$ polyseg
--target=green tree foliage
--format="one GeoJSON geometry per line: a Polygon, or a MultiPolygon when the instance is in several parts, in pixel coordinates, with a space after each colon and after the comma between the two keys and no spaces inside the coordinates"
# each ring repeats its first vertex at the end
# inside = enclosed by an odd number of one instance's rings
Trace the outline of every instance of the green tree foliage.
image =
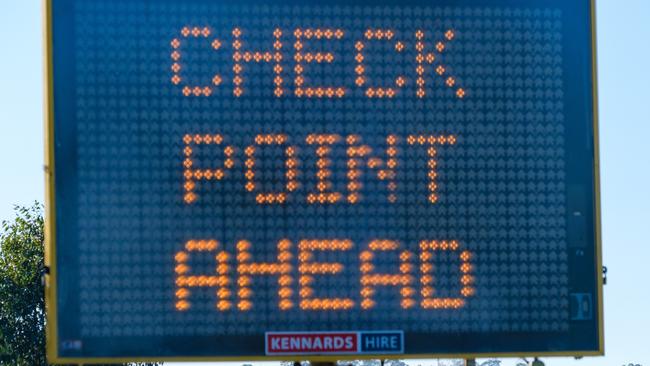
{"type": "Polygon", "coordinates": [[[42,211],[40,205],[35,204],[29,208],[16,208],[16,216],[13,221],[3,221],[0,237],[0,363],[10,365],[45,365],[44,306],[44,293],[41,276],[43,269],[43,244],[44,240],[42,211]]]}
{"type": "Polygon", "coordinates": [[[36,203],[30,207],[15,207],[16,215],[13,220],[3,221],[0,236],[0,365],[25,366],[48,366],[45,355],[45,313],[43,276],[44,270],[44,223],[41,204],[36,203]]]}

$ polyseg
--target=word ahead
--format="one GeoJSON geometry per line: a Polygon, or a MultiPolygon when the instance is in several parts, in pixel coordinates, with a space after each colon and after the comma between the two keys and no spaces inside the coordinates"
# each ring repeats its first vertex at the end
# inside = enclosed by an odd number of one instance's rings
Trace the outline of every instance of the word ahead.
{"type": "MultiPolygon", "coordinates": [[[[271,76],[274,86],[273,94],[277,97],[285,96],[288,91],[283,73],[287,59],[293,59],[293,93],[296,97],[315,98],[340,98],[349,94],[349,88],[342,85],[308,85],[308,64],[328,64],[335,61],[335,55],[330,52],[309,52],[305,50],[312,41],[340,41],[348,35],[343,29],[327,28],[297,28],[292,31],[294,41],[288,45],[294,50],[287,50],[282,38],[284,31],[278,27],[271,32],[273,38],[265,50],[246,49],[243,29],[233,28],[231,39],[228,43],[231,47],[233,76],[232,81],[233,95],[238,98],[245,94],[245,64],[266,63],[273,65],[273,72],[271,76]]],[[[363,34],[359,34],[350,41],[353,46],[350,51],[355,53],[354,77],[356,88],[363,88],[366,98],[393,98],[407,82],[407,76],[396,74],[391,85],[371,85],[366,70],[368,63],[366,50],[373,42],[389,42],[395,53],[402,53],[408,45],[404,41],[395,39],[395,32],[390,29],[367,29],[363,34]]],[[[446,86],[454,90],[456,97],[463,98],[467,92],[457,85],[456,78],[448,74],[447,67],[438,61],[440,55],[455,36],[455,32],[449,28],[444,34],[444,39],[430,44],[426,40],[426,32],[419,29],[413,32],[413,46],[416,51],[413,60],[414,64],[412,77],[415,81],[414,95],[421,99],[426,96],[427,73],[443,78],[446,86]]],[[[180,30],[181,37],[172,38],[171,67],[172,74],[171,83],[180,86],[184,96],[211,96],[213,89],[222,85],[224,77],[219,74],[212,75],[211,85],[187,85],[182,72],[185,66],[181,62],[183,56],[182,45],[189,38],[207,39],[209,46],[216,51],[221,51],[227,43],[221,38],[212,37],[212,30],[208,27],[185,27],[180,30]]]]}
{"type": "MultiPolygon", "coordinates": [[[[351,297],[329,298],[315,298],[313,285],[316,275],[334,275],[344,272],[344,264],[337,262],[314,262],[314,253],[320,251],[350,251],[353,247],[352,240],[302,240],[298,242],[297,258],[299,262],[296,275],[292,263],[294,256],[291,250],[294,243],[287,239],[281,239],[277,245],[277,262],[252,262],[252,243],[245,240],[236,243],[236,253],[235,276],[231,275],[231,254],[223,250],[217,240],[191,240],[185,243],[185,249],[176,253],[176,309],[181,312],[190,309],[190,287],[215,287],[217,296],[216,309],[227,312],[235,306],[239,311],[249,311],[253,306],[253,295],[252,282],[253,276],[278,276],[278,308],[284,311],[294,308],[297,293],[300,310],[342,311],[356,307],[356,301],[351,297]],[[213,256],[216,262],[215,273],[197,275],[192,273],[189,261],[192,252],[213,256]],[[236,300],[231,290],[232,284],[236,284],[236,300]],[[298,291],[294,291],[297,283],[298,291]]],[[[358,256],[359,260],[360,307],[364,310],[371,310],[376,306],[375,293],[377,287],[393,286],[400,297],[400,306],[404,309],[416,308],[417,303],[416,284],[420,283],[419,304],[422,309],[457,309],[464,306],[466,298],[474,295],[472,253],[466,250],[460,250],[458,241],[432,241],[424,240],[419,243],[420,252],[418,256],[402,247],[398,241],[388,240],[372,240],[358,256]],[[457,252],[459,261],[459,278],[460,292],[458,297],[436,297],[433,259],[436,252],[457,252]],[[398,258],[395,273],[376,273],[373,262],[377,252],[394,252],[398,258]],[[416,258],[420,258],[419,269],[419,281],[416,281],[416,258]]]]}

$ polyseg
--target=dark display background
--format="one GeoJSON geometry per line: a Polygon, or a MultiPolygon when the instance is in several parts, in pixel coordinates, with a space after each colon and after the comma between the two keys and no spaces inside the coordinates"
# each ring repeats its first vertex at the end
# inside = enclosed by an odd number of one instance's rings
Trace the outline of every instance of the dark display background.
{"type": "MultiPolygon", "coordinates": [[[[237,1],[53,1],[58,327],[62,356],[262,356],[264,331],[404,330],[406,354],[500,352],[589,351],[599,350],[597,314],[576,319],[573,300],[577,294],[589,294],[592,308],[597,306],[593,156],[590,11],[588,1],[326,2],[317,3],[237,1]],[[475,292],[461,309],[421,309],[420,283],[415,283],[417,306],[402,310],[398,288],[378,288],[373,309],[361,310],[359,255],[373,239],[395,240],[418,257],[421,240],[457,240],[462,250],[471,251],[475,292]],[[217,311],[215,288],[191,288],[190,310],[176,311],[175,256],[189,239],[214,239],[231,255],[232,303],[237,304],[235,245],[240,239],[251,241],[253,262],[276,262],[278,240],[289,239],[293,244],[294,309],[279,311],[277,276],[253,276],[251,311],[217,311]],[[376,179],[374,169],[364,169],[360,203],[309,204],[305,197],[316,190],[316,148],[304,141],[312,133],[360,136],[375,157],[385,158],[387,135],[399,136],[396,201],[389,203],[386,182],[376,179]],[[299,188],[282,204],[256,204],[255,194],[245,190],[245,150],[258,134],[284,134],[297,151],[299,188]],[[333,312],[299,309],[297,243],[303,239],[350,239],[355,244],[350,251],[316,252],[314,260],[343,263],[342,275],[316,275],[315,297],[349,297],[357,304],[353,309],[333,312]],[[220,134],[234,149],[234,166],[221,181],[197,181],[196,203],[184,203],[184,134],[220,134]],[[304,40],[305,52],[333,52],[332,64],[304,64],[307,85],[344,86],[347,94],[341,98],[294,97],[293,29],[340,28],[346,33],[341,40],[304,40]],[[272,51],[273,29],[282,28],[284,97],[273,96],[273,63],[243,63],[243,95],[233,96],[232,28],[242,29],[242,51],[272,51]],[[455,135],[457,144],[437,146],[437,203],[428,202],[427,147],[406,145],[407,135],[455,135]],[[365,41],[367,85],[355,86],[355,44],[369,27],[394,30],[392,42],[365,41]],[[437,62],[426,67],[426,96],[416,97],[415,30],[424,29],[426,51],[435,53],[437,62]],[[407,82],[394,98],[366,98],[365,86],[388,86],[398,74],[407,82]],[[174,86],[170,41],[182,38],[182,83],[174,86]],[[183,85],[209,85],[215,72],[224,80],[209,96],[183,96],[183,85]],[[183,38],[179,32],[184,26],[210,27],[208,38],[183,38]],[[439,64],[448,69],[444,79],[433,71],[439,64]],[[444,85],[449,74],[456,80],[454,89],[444,85]],[[402,53],[393,50],[395,40],[406,45],[402,53]],[[215,37],[223,44],[218,51],[209,46],[215,37]],[[434,51],[437,41],[445,41],[445,52],[434,51]],[[451,28],[456,36],[449,42],[443,34],[451,28]],[[467,91],[463,99],[454,94],[458,86],[467,91]]],[[[282,151],[277,145],[258,147],[256,171],[260,191],[281,191],[285,183],[282,151]]],[[[435,253],[436,297],[459,297],[457,256],[435,253]]],[[[346,143],[332,144],[332,190],[346,194],[346,143]]],[[[224,156],[216,145],[193,145],[196,167],[222,168],[224,156]]],[[[216,264],[213,254],[191,253],[192,274],[212,274],[216,264]]],[[[397,253],[378,255],[377,272],[397,272],[397,253]]],[[[414,276],[420,275],[416,258],[414,276]]]]}

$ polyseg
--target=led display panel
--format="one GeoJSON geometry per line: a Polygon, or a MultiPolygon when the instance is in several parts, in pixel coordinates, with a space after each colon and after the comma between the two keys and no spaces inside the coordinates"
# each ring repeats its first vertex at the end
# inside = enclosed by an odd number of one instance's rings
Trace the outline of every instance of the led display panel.
{"type": "Polygon", "coordinates": [[[48,346],[51,360],[97,362],[137,360],[387,358],[497,355],[593,355],[602,353],[601,295],[593,31],[593,5],[588,0],[331,0],[323,1],[273,0],[52,0],[47,2],[49,112],[48,125],[48,346]]]}

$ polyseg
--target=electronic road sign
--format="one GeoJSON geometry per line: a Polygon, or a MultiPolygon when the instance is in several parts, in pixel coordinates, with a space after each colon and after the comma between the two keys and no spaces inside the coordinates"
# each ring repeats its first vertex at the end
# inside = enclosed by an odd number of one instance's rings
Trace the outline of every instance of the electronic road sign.
{"type": "Polygon", "coordinates": [[[333,0],[323,1],[273,0],[47,0],[48,141],[47,276],[48,349],[51,361],[88,363],[154,360],[334,359],[548,355],[595,355],[603,353],[593,6],[589,0],[333,0]]]}

